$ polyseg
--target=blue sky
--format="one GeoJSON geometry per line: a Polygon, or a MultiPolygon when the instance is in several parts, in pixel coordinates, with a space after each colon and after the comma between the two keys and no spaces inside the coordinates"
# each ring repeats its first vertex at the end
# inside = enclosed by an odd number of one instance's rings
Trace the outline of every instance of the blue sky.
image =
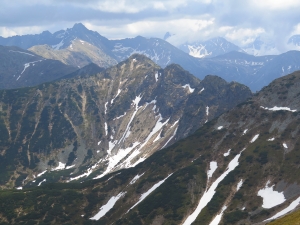
{"type": "Polygon", "coordinates": [[[294,0],[180,0],[99,0],[1,0],[0,17],[0,36],[7,36],[39,33],[45,30],[52,32],[71,27],[76,23],[81,22],[89,29],[97,31],[102,35],[111,39],[117,39],[141,35],[147,37],[162,37],[168,31],[175,35],[169,41],[176,46],[187,41],[190,42],[206,40],[212,37],[221,36],[234,43],[242,46],[252,42],[257,36],[262,36],[266,39],[271,39],[280,48],[285,46],[281,46],[292,34],[300,34],[300,0],[294,0]]]}

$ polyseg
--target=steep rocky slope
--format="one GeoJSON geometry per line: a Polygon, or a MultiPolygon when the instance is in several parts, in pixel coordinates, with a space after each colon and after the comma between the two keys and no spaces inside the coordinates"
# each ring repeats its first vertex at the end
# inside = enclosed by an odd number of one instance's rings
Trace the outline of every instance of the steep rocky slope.
{"type": "Polygon", "coordinates": [[[30,181],[47,177],[47,181],[67,181],[86,178],[99,177],[119,169],[131,167],[144,160],[156,151],[186,136],[208,121],[233,107],[251,96],[251,92],[246,86],[235,83],[227,83],[222,79],[215,76],[208,76],[202,82],[177,65],[170,65],[163,70],[143,55],[134,55],[127,60],[96,75],[86,74],[68,79],[63,79],[56,82],[43,84],[33,88],[0,91],[0,98],[1,114],[0,118],[1,130],[1,150],[0,157],[1,173],[0,182],[8,187],[29,185],[38,185],[30,181]]]}
{"type": "Polygon", "coordinates": [[[79,68],[68,66],[56,60],[51,60],[43,58],[33,53],[23,49],[15,47],[0,46],[0,89],[9,89],[23,87],[34,86],[39,84],[45,82],[51,81],[73,72],[79,68]]]}

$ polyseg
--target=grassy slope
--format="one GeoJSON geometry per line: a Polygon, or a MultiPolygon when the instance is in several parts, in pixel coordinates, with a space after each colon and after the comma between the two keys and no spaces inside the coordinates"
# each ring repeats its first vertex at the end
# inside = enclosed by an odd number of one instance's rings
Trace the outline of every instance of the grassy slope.
{"type": "Polygon", "coordinates": [[[268,223],[268,225],[299,225],[300,223],[300,210],[296,211],[290,214],[283,217],[272,222],[268,223]]]}

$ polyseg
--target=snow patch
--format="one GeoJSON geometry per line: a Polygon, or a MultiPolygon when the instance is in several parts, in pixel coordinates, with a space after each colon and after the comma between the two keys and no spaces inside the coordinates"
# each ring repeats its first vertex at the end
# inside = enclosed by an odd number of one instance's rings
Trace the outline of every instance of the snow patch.
{"type": "Polygon", "coordinates": [[[199,92],[198,94],[201,94],[205,89],[206,88],[202,88],[199,92]]]}
{"type": "Polygon", "coordinates": [[[245,149],[243,149],[240,153],[233,158],[228,165],[228,166],[225,172],[213,182],[211,186],[207,189],[201,198],[197,207],[195,211],[187,218],[183,224],[184,225],[189,225],[193,223],[199,214],[206,205],[210,202],[214,195],[216,191],[215,191],[218,186],[219,183],[232,171],[236,168],[239,164],[238,160],[241,154],[245,149]]]}
{"type": "Polygon", "coordinates": [[[259,136],[259,134],[256,134],[252,139],[250,142],[251,143],[255,142],[259,136]]]}
{"type": "Polygon", "coordinates": [[[276,139],[274,137],[267,140],[268,141],[274,141],[276,139]]]}
{"type": "Polygon", "coordinates": [[[114,143],[110,142],[109,141],[110,149],[106,152],[108,152],[108,157],[107,155],[106,160],[108,160],[108,165],[106,169],[102,174],[98,176],[93,178],[94,179],[98,179],[104,176],[110,172],[111,172],[112,169],[124,158],[136,147],[140,144],[139,142],[135,142],[132,147],[129,147],[125,149],[119,149],[118,153],[116,155],[112,155],[111,152],[111,151],[115,145],[114,143]]]}
{"type": "Polygon", "coordinates": [[[257,195],[263,198],[263,203],[262,207],[268,209],[278,205],[284,202],[286,200],[283,193],[282,191],[281,193],[273,190],[274,185],[273,185],[270,187],[268,187],[268,183],[269,185],[270,181],[268,181],[264,189],[259,190],[257,195]]]}
{"type": "Polygon", "coordinates": [[[158,72],[155,73],[155,79],[157,83],[158,80],[158,72]]]}
{"type": "Polygon", "coordinates": [[[223,208],[222,206],[222,211],[213,219],[209,225],[218,225],[220,222],[222,218],[224,212],[227,208],[225,205],[223,208]]]}
{"type": "Polygon", "coordinates": [[[292,202],[289,206],[277,213],[273,216],[270,218],[264,221],[272,220],[282,216],[295,209],[300,203],[300,197],[297,198],[297,199],[292,202]]]}
{"type": "MultiPolygon", "coordinates": [[[[159,118],[157,122],[151,132],[148,136],[144,141],[142,145],[129,156],[124,162],[126,166],[124,167],[131,167],[134,165],[130,165],[131,160],[140,153],[140,151],[148,142],[152,137],[155,134],[160,130],[162,129],[162,127],[168,123],[169,119],[167,119],[164,123],[160,122],[164,119],[161,116],[161,114],[159,114],[159,118]]],[[[140,162],[145,160],[145,158],[140,158],[139,161],[140,162]]],[[[133,164],[136,165],[137,165],[137,163],[133,164]]]]}
{"type": "Polygon", "coordinates": [[[243,182],[242,178],[237,185],[237,192],[242,186],[243,182]]]}
{"type": "Polygon", "coordinates": [[[69,165],[71,166],[67,166],[66,169],[70,169],[76,166],[74,165],[69,165]]]}
{"type": "Polygon", "coordinates": [[[178,128],[179,127],[177,127],[174,132],[173,134],[165,144],[161,149],[165,148],[170,141],[174,138],[177,132],[178,128]]]}
{"type": "Polygon", "coordinates": [[[186,84],[183,86],[181,87],[184,88],[184,89],[188,87],[190,93],[193,93],[195,89],[190,87],[190,84],[186,84]]]}
{"type": "Polygon", "coordinates": [[[288,147],[286,143],[283,143],[283,147],[287,149],[288,147]]]}
{"type": "Polygon", "coordinates": [[[22,190],[24,188],[22,187],[16,187],[17,190],[22,190]]]}
{"type": "Polygon", "coordinates": [[[141,202],[156,189],[162,184],[164,183],[166,179],[170,177],[172,174],[171,172],[171,174],[167,176],[164,180],[160,181],[151,187],[147,192],[143,193],[139,199],[140,200],[127,211],[128,212],[141,202]]]}
{"type": "Polygon", "coordinates": [[[42,183],[46,182],[46,179],[42,180],[38,185],[39,186],[41,186],[42,183]]]}
{"type": "Polygon", "coordinates": [[[105,115],[107,112],[107,106],[108,102],[106,102],[105,105],[105,115]]]}
{"type": "Polygon", "coordinates": [[[159,140],[160,138],[161,140],[161,137],[162,129],[159,134],[158,134],[153,142],[153,143],[159,140]]]}
{"type": "Polygon", "coordinates": [[[106,137],[108,133],[108,126],[106,122],[105,123],[105,133],[106,137]]]}
{"type": "Polygon", "coordinates": [[[139,96],[135,96],[137,97],[133,100],[133,104],[135,105],[135,110],[132,115],[130,120],[129,121],[125,130],[122,137],[121,138],[118,143],[122,143],[120,142],[124,141],[125,138],[130,129],[130,125],[135,116],[138,111],[140,107],[138,105],[141,99],[141,98],[140,94],[139,96]]]}
{"type": "Polygon", "coordinates": [[[36,56],[35,55],[24,52],[20,51],[9,50],[9,52],[15,52],[28,55],[32,56],[36,56]]]}
{"type": "Polygon", "coordinates": [[[213,174],[218,167],[217,164],[217,162],[213,161],[211,162],[210,163],[210,168],[207,172],[208,179],[212,177],[213,174]]]}
{"type": "Polygon", "coordinates": [[[91,220],[98,220],[104,216],[105,216],[105,215],[108,211],[112,209],[115,204],[120,198],[126,194],[126,192],[122,192],[120,193],[116,196],[111,197],[107,203],[101,207],[99,212],[94,216],[89,219],[91,220]]]}
{"type": "Polygon", "coordinates": [[[100,141],[97,143],[98,147],[101,143],[101,141],[100,141]]]}
{"type": "Polygon", "coordinates": [[[231,149],[230,149],[225,153],[223,154],[225,157],[229,156],[231,149]]]}
{"type": "Polygon", "coordinates": [[[222,126],[220,126],[216,129],[219,130],[220,130],[224,127],[222,126]]]}
{"type": "Polygon", "coordinates": [[[243,135],[245,135],[247,133],[248,129],[246,129],[243,131],[243,135]]]}
{"type": "Polygon", "coordinates": [[[126,115],[126,111],[124,114],[117,117],[112,120],[117,120],[125,116],[126,115]]]}
{"type": "Polygon", "coordinates": [[[59,50],[62,45],[63,47],[64,43],[62,39],[61,42],[55,45],[52,45],[51,47],[56,50],[59,50]]]}
{"type": "Polygon", "coordinates": [[[275,111],[283,110],[284,111],[288,111],[295,112],[298,110],[292,110],[288,107],[279,107],[275,106],[272,108],[271,108],[260,106],[262,108],[266,110],[275,111]]]}
{"type": "Polygon", "coordinates": [[[38,174],[37,173],[37,177],[39,177],[46,173],[48,171],[46,170],[42,172],[38,174]]]}
{"type": "Polygon", "coordinates": [[[118,89],[118,91],[115,97],[111,100],[111,104],[113,104],[114,100],[118,97],[122,90],[120,89],[118,89]]]}
{"type": "Polygon", "coordinates": [[[65,169],[66,164],[59,162],[59,165],[55,168],[51,169],[51,171],[54,171],[61,170],[65,169]]]}
{"type": "Polygon", "coordinates": [[[129,184],[130,184],[130,185],[135,183],[140,177],[144,175],[144,173],[140,174],[142,175],[137,175],[131,180],[129,184]]]}
{"type": "Polygon", "coordinates": [[[199,46],[195,46],[189,45],[187,46],[189,50],[189,55],[190,55],[197,58],[203,58],[212,54],[212,52],[208,52],[206,48],[205,49],[205,45],[201,45],[201,43],[199,46]]]}
{"type": "Polygon", "coordinates": [[[172,128],[180,121],[178,120],[174,122],[174,124],[169,128],[172,128]]]}

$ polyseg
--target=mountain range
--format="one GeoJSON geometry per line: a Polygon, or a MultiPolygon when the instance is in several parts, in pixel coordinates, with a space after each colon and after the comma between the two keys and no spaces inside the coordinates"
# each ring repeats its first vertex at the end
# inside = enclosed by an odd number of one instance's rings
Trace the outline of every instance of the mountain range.
{"type": "Polygon", "coordinates": [[[52,34],[49,32],[44,32],[39,35],[31,35],[17,36],[6,38],[0,38],[0,44],[8,46],[15,45],[29,50],[45,58],[59,60],[65,64],[78,68],[81,68],[90,63],[94,63],[101,67],[107,68],[111,66],[115,65],[135,53],[143,54],[163,68],[170,64],[174,63],[178,64],[195,76],[202,80],[207,75],[218,75],[228,82],[235,81],[247,85],[254,93],[269,84],[273,80],[277,78],[290,73],[299,69],[299,57],[300,53],[297,51],[291,51],[279,55],[257,56],[253,56],[246,53],[240,48],[234,45],[222,38],[216,38],[203,43],[198,43],[182,46],[183,51],[177,48],[166,41],[158,38],[146,38],[139,36],[132,38],[117,40],[109,40],[96,32],[88,30],[81,24],[75,24],[73,28],[56,32],[52,34]],[[198,55],[209,54],[210,58],[200,58],[194,57],[187,51],[189,45],[194,51],[194,56],[198,55]],[[205,45],[207,49],[201,48],[205,45]]]}
{"type": "MultiPolygon", "coordinates": [[[[241,49],[221,38],[191,45],[182,46],[182,50],[161,39],[138,37],[119,40],[109,40],[96,32],[88,30],[81,24],[75,24],[73,28],[51,33],[0,38],[1,61],[0,66],[0,224],[161,224],[201,224],[206,225],[249,224],[296,224],[300,222],[298,206],[300,202],[299,169],[300,74],[299,69],[299,51],[291,51],[278,55],[255,56],[247,54],[241,49]]],[[[298,36],[289,39],[294,46],[298,44],[298,36]]],[[[258,47],[263,42],[257,38],[258,47]]]]}
{"type": "Polygon", "coordinates": [[[42,223],[59,224],[218,224],[265,224],[295,209],[300,202],[299,170],[299,110],[300,106],[299,95],[300,73],[296,72],[287,76],[277,79],[247,100],[221,114],[216,112],[217,105],[211,106],[207,101],[217,97],[228,96],[231,103],[233,98],[241,95],[237,93],[225,94],[236,90],[250,96],[251,92],[242,85],[234,83],[229,84],[220,78],[211,75],[201,82],[176,65],[171,65],[163,70],[142,55],[134,55],[127,60],[111,68],[93,76],[85,75],[41,85],[35,88],[1,91],[1,134],[1,146],[15,146],[1,151],[1,172],[1,182],[11,186],[17,185],[32,188],[23,190],[8,190],[0,192],[0,221],[4,224],[42,223]],[[155,152],[145,159],[136,158],[140,163],[133,168],[135,151],[128,157],[118,153],[115,147],[121,145],[134,149],[135,141],[146,140],[148,146],[158,141],[162,147],[174,133],[174,128],[178,130],[173,138],[178,138],[161,150],[155,152]],[[82,183],[70,178],[77,175],[76,169],[78,161],[89,162],[98,154],[103,157],[99,157],[91,167],[86,164],[87,171],[80,170],[90,175],[78,177],[82,183]],[[138,132],[138,128],[155,127],[159,124],[162,129],[138,132]],[[193,118],[199,114],[200,128],[196,130],[193,118]],[[190,106],[198,110],[188,109],[190,116],[178,112],[190,106]],[[116,165],[120,170],[110,173],[106,171],[112,165],[116,165]],[[96,169],[104,160],[109,160],[102,169],[96,169]],[[41,165],[46,165],[49,169],[44,172],[41,165]],[[51,184],[50,181],[71,182],[51,184]],[[187,124],[193,127],[190,134],[187,124]],[[183,105],[184,100],[191,103],[183,105]],[[128,118],[119,123],[128,114],[128,118]],[[101,147],[92,149],[92,145],[101,147]],[[154,125],[146,125],[152,121],[154,125]],[[102,145],[107,152],[101,150],[102,145]],[[9,110],[8,101],[12,110],[9,110]],[[208,115],[210,120],[206,121],[208,115]]]}

